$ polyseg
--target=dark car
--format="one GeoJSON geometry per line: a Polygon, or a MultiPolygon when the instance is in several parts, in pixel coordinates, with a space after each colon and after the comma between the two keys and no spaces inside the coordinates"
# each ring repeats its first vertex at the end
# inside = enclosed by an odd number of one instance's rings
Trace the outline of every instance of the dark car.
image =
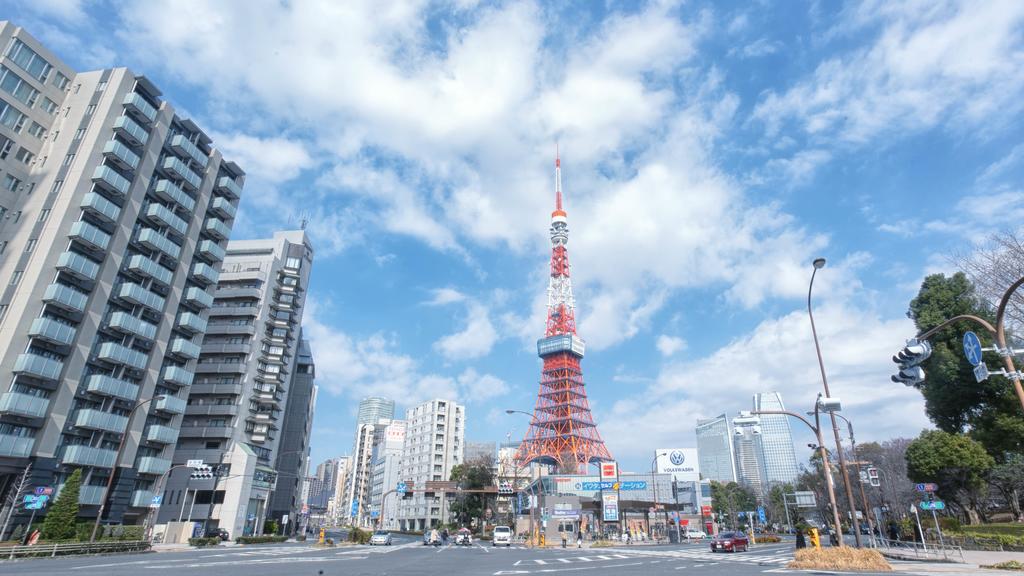
{"type": "Polygon", "coordinates": [[[206,538],[218,538],[222,541],[228,541],[230,538],[228,531],[224,528],[211,528],[206,531],[206,538]]]}
{"type": "Polygon", "coordinates": [[[749,546],[749,541],[746,535],[741,532],[722,532],[712,540],[710,547],[712,552],[720,552],[718,551],[733,552],[746,551],[749,546]]]}

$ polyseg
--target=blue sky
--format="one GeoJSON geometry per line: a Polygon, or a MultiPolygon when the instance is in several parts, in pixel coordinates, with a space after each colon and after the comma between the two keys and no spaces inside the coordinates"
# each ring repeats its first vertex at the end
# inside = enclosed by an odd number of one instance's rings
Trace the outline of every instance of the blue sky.
{"type": "Polygon", "coordinates": [[[832,387],[865,440],[917,434],[927,423],[918,392],[889,383],[890,357],[914,331],[905,310],[925,274],[950,270],[949,253],[985,240],[985,231],[1022,225],[1024,213],[1021,107],[1024,90],[1024,4],[1017,2],[589,2],[267,2],[255,10],[249,2],[105,2],[41,0],[4,3],[2,14],[27,28],[78,70],[124,65],[151,78],[175,106],[208,130],[217,146],[249,172],[234,237],[264,237],[307,216],[317,252],[305,322],[318,366],[320,390],[313,440],[314,462],[350,450],[357,399],[370,393],[392,396],[403,406],[436,396],[456,397],[468,406],[470,441],[522,437],[526,419],[504,415],[504,408],[531,410],[541,368],[533,346],[543,331],[554,143],[561,147],[580,335],[589,342],[584,367],[592,407],[607,445],[628,469],[644,469],[656,447],[692,446],[694,419],[749,408],[752,393],[778,389],[793,408],[809,407],[820,385],[804,302],[813,257],[830,259],[815,285],[816,316],[832,387]]]}

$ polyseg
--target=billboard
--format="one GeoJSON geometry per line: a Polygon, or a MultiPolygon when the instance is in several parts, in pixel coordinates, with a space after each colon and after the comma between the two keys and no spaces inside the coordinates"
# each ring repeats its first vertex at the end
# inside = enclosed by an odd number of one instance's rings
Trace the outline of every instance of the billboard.
{"type": "Polygon", "coordinates": [[[700,481],[700,475],[697,450],[692,448],[659,449],[655,452],[657,456],[656,466],[657,472],[663,474],[671,474],[674,481],[696,482],[700,481]]]}
{"type": "Polygon", "coordinates": [[[600,464],[601,480],[612,479],[618,479],[618,470],[616,462],[603,462],[600,464]]]}
{"type": "Polygon", "coordinates": [[[615,522],[619,521],[618,499],[618,494],[614,492],[605,492],[602,496],[603,521],[608,522],[615,522]]]}

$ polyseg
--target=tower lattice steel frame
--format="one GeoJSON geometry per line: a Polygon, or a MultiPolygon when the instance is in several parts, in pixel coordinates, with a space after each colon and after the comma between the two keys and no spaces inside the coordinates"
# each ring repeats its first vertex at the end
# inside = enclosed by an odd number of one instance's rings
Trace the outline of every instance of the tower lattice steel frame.
{"type": "Polygon", "coordinates": [[[576,335],[575,310],[567,248],[568,236],[567,215],[562,206],[560,159],[556,153],[555,173],[556,209],[552,212],[550,232],[552,245],[545,337],[538,340],[538,354],[543,360],[542,376],[530,427],[516,454],[516,458],[522,466],[532,462],[555,465],[560,473],[585,473],[588,463],[613,460],[599,434],[590,410],[580,364],[585,352],[585,342],[576,335]]]}

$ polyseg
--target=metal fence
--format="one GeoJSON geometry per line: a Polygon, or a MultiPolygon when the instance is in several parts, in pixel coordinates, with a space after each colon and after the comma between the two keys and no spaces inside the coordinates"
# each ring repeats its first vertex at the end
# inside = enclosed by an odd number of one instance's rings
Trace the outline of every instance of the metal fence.
{"type": "Polygon", "coordinates": [[[40,544],[25,546],[8,546],[0,547],[0,559],[12,560],[18,558],[27,558],[52,557],[68,555],[80,555],[136,552],[149,550],[151,545],[148,541],[125,541],[82,543],[66,543],[40,544]]]}
{"type": "Polygon", "coordinates": [[[880,539],[882,546],[876,549],[884,555],[899,559],[912,559],[933,561],[964,562],[963,550],[960,546],[941,545],[937,543],[928,543],[924,545],[917,542],[880,539]]]}

